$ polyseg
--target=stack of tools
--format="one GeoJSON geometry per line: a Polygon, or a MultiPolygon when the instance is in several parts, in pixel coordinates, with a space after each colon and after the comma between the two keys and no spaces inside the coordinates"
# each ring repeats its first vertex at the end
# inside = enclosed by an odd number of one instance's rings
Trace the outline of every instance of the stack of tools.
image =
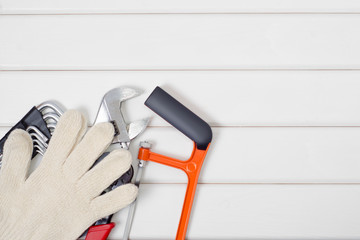
{"type": "MultiPolygon", "coordinates": [[[[188,183],[176,240],[185,240],[187,228],[189,221],[192,206],[201,169],[212,139],[212,132],[210,126],[187,108],[159,87],[157,87],[148,98],[144,104],[188,137],[193,140],[194,144],[192,155],[188,160],[184,161],[179,160],[155,153],[150,151],[151,144],[147,142],[141,143],[138,155],[139,162],[135,180],[135,185],[139,186],[142,173],[146,161],[152,161],[172,167],[180,169],[186,173],[188,177],[188,183]]],[[[129,123],[126,122],[121,110],[122,104],[126,101],[139,95],[139,91],[131,88],[122,87],[111,90],[105,94],[101,102],[94,125],[101,122],[109,122],[113,124],[115,130],[115,134],[111,145],[120,148],[129,149],[131,141],[145,130],[149,122],[149,118],[147,118],[129,123]]],[[[31,109],[0,141],[0,168],[3,151],[3,147],[6,140],[10,133],[15,129],[23,129],[29,133],[33,141],[34,150],[32,158],[38,154],[44,155],[49,143],[50,139],[63,112],[64,111],[53,102],[45,102],[31,109]]],[[[97,221],[84,234],[86,240],[106,240],[115,224],[111,222],[112,214],[97,221]]],[[[132,166],[128,171],[106,189],[102,194],[110,191],[121,185],[132,182],[134,171],[132,166]]],[[[123,239],[128,240],[129,238],[131,226],[135,211],[136,201],[134,201],[130,207],[127,222],[125,228],[123,239]]],[[[105,152],[94,164],[94,166],[107,156],[110,152],[105,152]]]]}
{"type": "MultiPolygon", "coordinates": [[[[112,144],[119,148],[128,149],[131,141],[145,130],[149,122],[149,118],[142,119],[128,124],[125,120],[121,111],[121,107],[124,102],[141,94],[140,91],[130,88],[115,88],[106,93],[102,99],[94,125],[101,122],[110,122],[113,124],[115,131],[115,135],[112,144]]],[[[86,236],[86,240],[106,240],[115,224],[111,222],[113,214],[99,220],[82,235],[86,236]]],[[[130,183],[133,176],[133,166],[129,170],[110,186],[106,189],[104,193],[110,191],[123,184],[130,183]]],[[[106,152],[95,162],[94,166],[103,159],[103,158],[110,153],[106,152]]]]}
{"type": "Polygon", "coordinates": [[[18,129],[22,129],[28,132],[32,138],[33,142],[34,149],[32,158],[38,154],[43,155],[46,150],[52,134],[60,117],[63,113],[63,111],[56,103],[51,101],[47,101],[31,109],[16,125],[12,127],[0,141],[0,168],[3,153],[3,149],[5,142],[7,138],[13,130],[18,129]]]}

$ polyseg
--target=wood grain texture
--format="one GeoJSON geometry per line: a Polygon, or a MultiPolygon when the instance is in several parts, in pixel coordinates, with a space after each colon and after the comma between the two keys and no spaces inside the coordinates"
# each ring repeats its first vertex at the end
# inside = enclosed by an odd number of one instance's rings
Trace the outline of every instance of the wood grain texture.
{"type": "Polygon", "coordinates": [[[37,0],[30,1],[22,0],[0,0],[1,8],[0,12],[4,14],[69,14],[110,13],[302,13],[307,12],[314,13],[349,13],[360,12],[360,3],[355,0],[285,0],[287,1],[279,0],[178,0],[174,1],[158,0],[118,0],[96,1],[74,0],[59,0],[55,1],[37,0]]]}
{"type": "Polygon", "coordinates": [[[127,15],[35,15],[30,16],[22,15],[17,16],[7,15],[0,16],[0,69],[5,70],[114,70],[195,69],[222,70],[237,69],[360,69],[358,57],[360,53],[358,25],[360,24],[360,15],[323,15],[309,14],[283,15],[261,14],[257,15],[235,14],[192,14],[186,15],[164,14],[127,15]]]}
{"type": "Polygon", "coordinates": [[[213,126],[360,126],[360,71],[221,71],[192,71],[188,72],[176,71],[168,71],[164,72],[152,71],[136,72],[132,71],[88,72],[77,72],[37,71],[35,72],[0,72],[1,85],[0,92],[0,108],[2,112],[0,119],[0,126],[12,126],[34,105],[50,99],[57,100],[69,109],[74,108],[79,109],[88,116],[90,123],[94,121],[101,99],[106,92],[115,87],[126,86],[137,88],[145,91],[142,95],[125,103],[123,107],[128,121],[132,121],[149,116],[153,116],[151,126],[168,126],[168,124],[143,105],[146,98],[157,85],[161,86],[182,102],[188,107],[213,126]]]}
{"type": "MultiPolygon", "coordinates": [[[[214,134],[214,140],[205,161],[199,181],[201,183],[288,183],[360,183],[360,151],[359,147],[360,128],[252,128],[213,128],[214,134]]],[[[181,159],[186,159],[190,156],[192,148],[192,142],[176,130],[170,128],[150,128],[142,135],[132,143],[131,150],[134,158],[133,165],[137,166],[137,159],[139,141],[149,140],[154,144],[152,151],[181,159]]],[[[186,183],[187,179],[184,173],[176,169],[149,162],[144,170],[143,183],[186,183]]],[[[0,128],[2,137],[9,128],[0,128]]]]}

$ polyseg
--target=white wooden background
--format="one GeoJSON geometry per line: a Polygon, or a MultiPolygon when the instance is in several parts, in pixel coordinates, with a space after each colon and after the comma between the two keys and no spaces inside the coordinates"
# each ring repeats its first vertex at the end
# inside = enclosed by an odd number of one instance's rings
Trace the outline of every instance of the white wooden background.
{"type": "MultiPolygon", "coordinates": [[[[142,96],[127,103],[125,107],[128,118],[132,120],[154,115],[150,128],[131,146],[135,157],[139,139],[155,142],[154,151],[185,159],[191,152],[193,143],[143,106],[143,102],[156,85],[160,85],[211,124],[214,134],[214,139],[203,169],[188,232],[188,239],[360,239],[360,0],[111,0],[99,1],[77,0],[0,0],[0,136],[34,105],[49,99],[57,100],[67,107],[79,109],[93,122],[102,96],[109,89],[120,86],[130,86],[145,90],[142,96]]],[[[182,205],[186,179],[182,173],[150,162],[145,171],[132,231],[130,239],[174,239],[182,205]]],[[[111,235],[111,239],[121,239],[126,216],[126,210],[114,216],[118,226],[111,235]]]]}

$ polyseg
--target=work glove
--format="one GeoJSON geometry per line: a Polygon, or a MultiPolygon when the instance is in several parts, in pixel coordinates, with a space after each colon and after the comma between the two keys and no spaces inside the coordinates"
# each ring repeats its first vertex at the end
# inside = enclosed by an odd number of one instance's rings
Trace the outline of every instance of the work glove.
{"type": "Polygon", "coordinates": [[[33,149],[32,141],[28,133],[22,130],[16,130],[11,133],[4,146],[3,162],[0,174],[0,240],[69,240],[76,239],[91,225],[97,220],[101,218],[116,212],[131,203],[136,197],[138,188],[132,184],[123,185],[108,193],[100,195],[107,187],[129,169],[131,164],[131,154],[126,150],[121,149],[113,151],[104,159],[94,167],[90,169],[95,161],[108,147],[114,136],[114,129],[111,123],[100,123],[91,128],[83,139],[87,126],[85,119],[78,111],[68,111],[61,117],[47,150],[39,166],[28,176],[30,161],[33,149]]]}

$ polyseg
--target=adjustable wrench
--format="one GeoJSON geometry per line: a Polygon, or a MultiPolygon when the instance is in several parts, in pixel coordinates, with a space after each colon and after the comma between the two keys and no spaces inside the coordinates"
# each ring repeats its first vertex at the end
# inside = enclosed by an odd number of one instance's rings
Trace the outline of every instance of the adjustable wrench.
{"type": "MultiPolygon", "coordinates": [[[[118,144],[120,148],[129,149],[130,143],[131,140],[143,132],[146,128],[149,122],[149,118],[144,119],[127,124],[121,112],[121,106],[124,101],[140,95],[140,92],[132,88],[120,87],[111,90],[104,95],[94,124],[102,122],[110,122],[114,125],[115,131],[115,135],[112,144],[118,144]]],[[[106,240],[111,230],[116,225],[111,222],[112,215],[99,220],[87,230],[86,240],[106,240]]],[[[133,173],[133,167],[104,191],[107,192],[123,184],[128,183],[131,181],[133,173]]],[[[94,166],[105,157],[109,153],[105,153],[95,162],[94,166]]]]}

